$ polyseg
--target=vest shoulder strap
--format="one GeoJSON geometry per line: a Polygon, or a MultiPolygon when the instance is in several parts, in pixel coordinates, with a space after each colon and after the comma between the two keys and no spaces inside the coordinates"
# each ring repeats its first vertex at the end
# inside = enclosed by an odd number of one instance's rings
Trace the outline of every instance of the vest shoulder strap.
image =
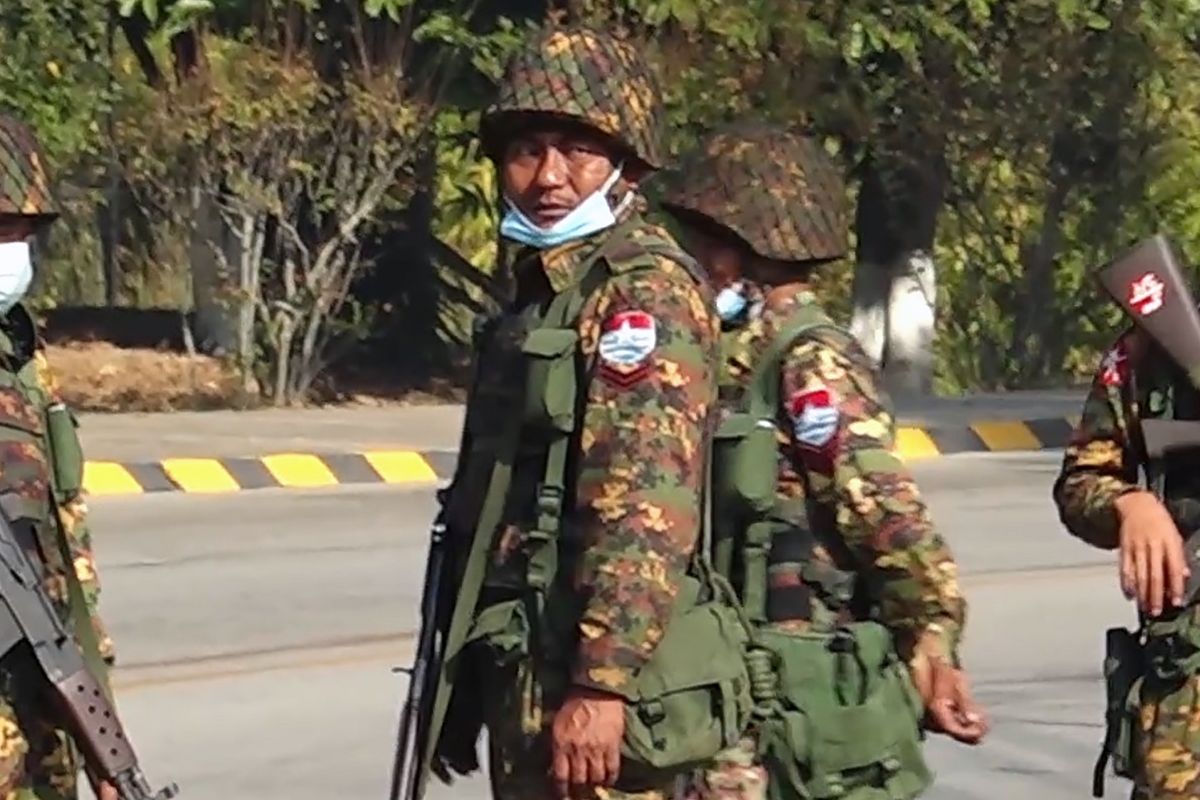
{"type": "Polygon", "coordinates": [[[759,359],[751,376],[748,395],[749,406],[748,411],[755,416],[772,417],[779,403],[779,375],[781,364],[787,353],[798,342],[814,330],[825,329],[837,333],[842,329],[829,318],[821,308],[814,303],[804,303],[790,314],[759,359]]]}
{"type": "Polygon", "coordinates": [[[622,241],[608,255],[609,268],[614,275],[642,268],[656,267],[658,258],[664,258],[682,266],[697,283],[707,282],[706,274],[698,262],[671,239],[652,229],[635,229],[629,231],[622,241]]]}

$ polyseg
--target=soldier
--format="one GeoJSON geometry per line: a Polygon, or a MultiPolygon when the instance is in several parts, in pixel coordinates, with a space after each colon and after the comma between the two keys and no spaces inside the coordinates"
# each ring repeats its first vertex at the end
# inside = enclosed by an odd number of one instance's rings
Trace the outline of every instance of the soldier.
{"type": "MultiPolygon", "coordinates": [[[[1139,483],[1139,471],[1147,465],[1140,434],[1141,419],[1168,415],[1168,401],[1173,405],[1176,419],[1200,419],[1200,398],[1181,369],[1139,329],[1132,327],[1120,335],[1103,358],[1086,397],[1079,422],[1066,449],[1052,493],[1062,521],[1069,532],[1094,547],[1117,551],[1120,585],[1154,629],[1182,624],[1184,636],[1194,636],[1196,608],[1186,608],[1185,587],[1190,574],[1177,521],[1189,532],[1200,526],[1195,508],[1194,472],[1187,460],[1169,462],[1166,504],[1139,483]]],[[[1200,674],[1187,658],[1196,646],[1189,644],[1175,650],[1173,658],[1182,660],[1182,675],[1164,675],[1178,666],[1169,658],[1148,671],[1131,656],[1121,671],[1149,672],[1141,689],[1128,753],[1114,752],[1134,780],[1133,798],[1160,800],[1200,797],[1200,734],[1194,722],[1200,714],[1200,674]]]]}
{"type": "MultiPolygon", "coordinates": [[[[515,293],[504,312],[476,330],[476,371],[456,473],[444,505],[450,559],[463,553],[462,534],[487,547],[482,578],[469,558],[454,577],[456,616],[463,607],[472,613],[465,658],[456,658],[455,623],[450,622],[451,705],[431,767],[444,779],[478,768],[475,750],[479,724],[488,729],[492,793],[502,800],[552,798],[666,798],[678,774],[634,773],[623,750],[628,704],[637,701],[636,682],[663,639],[697,546],[710,415],[716,402],[715,366],[718,325],[704,278],[664,230],[645,222],[637,182],[660,166],[660,90],[633,45],[589,29],[551,27],[538,33],[507,67],[498,102],[483,115],[480,134],[484,150],[497,166],[504,198],[501,269],[514,277],[515,293]]],[[[665,744],[686,750],[686,740],[665,744]]]]}
{"type": "MultiPolygon", "coordinates": [[[[34,274],[28,241],[58,217],[41,151],[29,127],[10,116],[0,114],[0,376],[0,505],[19,531],[28,531],[32,559],[44,569],[47,591],[55,599],[64,622],[75,631],[100,668],[104,667],[93,636],[106,638],[91,605],[83,599],[85,591],[70,592],[71,582],[88,584],[94,605],[97,587],[84,519],[85,509],[81,495],[83,459],[72,416],[55,391],[32,316],[22,301],[34,274]],[[85,615],[91,617],[92,625],[76,625],[85,615]]],[[[47,712],[51,708],[23,653],[13,652],[0,661],[0,798],[48,797],[76,798],[81,759],[69,736],[47,712]]],[[[101,800],[116,799],[116,788],[107,782],[96,788],[101,800]]]]}
{"type": "MultiPolygon", "coordinates": [[[[843,180],[818,144],[760,123],[742,122],[709,136],[667,176],[663,194],[663,208],[680,223],[687,248],[706,268],[717,290],[716,305],[723,327],[720,407],[728,425],[732,414],[762,403],[763,412],[750,420],[758,429],[766,415],[776,426],[754,458],[734,461],[734,482],[745,481],[750,463],[776,464],[764,513],[731,515],[722,510],[723,496],[716,495],[718,525],[738,518],[741,556],[719,558],[732,577],[751,617],[776,638],[766,639],[782,660],[825,657],[805,649],[812,638],[788,637],[788,633],[849,631],[862,642],[879,632],[864,622],[872,612],[885,625],[920,692],[926,726],[969,744],[980,742],[988,726],[972,697],[957,654],[966,612],[953,558],[935,529],[911,473],[893,453],[894,422],[875,369],[856,341],[821,312],[809,283],[813,271],[848,254],[847,203],[843,180]]],[[[929,781],[918,745],[918,712],[898,693],[886,696],[879,725],[908,716],[907,751],[868,753],[866,761],[884,765],[893,757],[896,772],[842,774],[777,749],[763,765],[754,733],[698,776],[691,796],[712,799],[765,799],[768,775],[780,797],[834,796],[813,791],[842,781],[841,797],[875,796],[885,780],[891,797],[916,796],[929,781]],[[810,785],[785,787],[799,760],[810,785]]],[[[812,735],[861,737],[861,731],[840,731],[836,720],[820,716],[830,699],[788,698],[784,702],[808,708],[812,735]]]]}

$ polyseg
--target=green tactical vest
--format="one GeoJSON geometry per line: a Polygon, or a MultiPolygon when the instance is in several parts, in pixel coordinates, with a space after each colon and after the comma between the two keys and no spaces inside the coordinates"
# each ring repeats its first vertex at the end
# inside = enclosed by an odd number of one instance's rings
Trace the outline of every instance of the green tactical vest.
{"type": "MultiPolygon", "coordinates": [[[[886,628],[871,620],[853,621],[825,630],[794,632],[767,623],[768,566],[772,545],[808,521],[804,509],[779,496],[777,426],[782,361],[797,341],[820,328],[840,330],[813,302],[796,307],[757,362],[740,404],[725,418],[716,435],[713,472],[714,564],[736,587],[748,617],[754,622],[756,644],[766,649],[778,678],[771,692],[755,692],[759,752],[769,773],[768,796],[773,800],[838,797],[850,800],[896,800],[918,796],[933,780],[921,754],[921,702],[886,628]]],[[[848,576],[839,577],[805,563],[805,578],[824,585],[827,598],[849,599],[848,576]]]]}
{"type": "MultiPolygon", "coordinates": [[[[494,318],[476,329],[477,369],[466,415],[462,454],[446,503],[446,530],[470,550],[460,568],[457,595],[446,639],[446,665],[437,688],[427,752],[432,756],[462,657],[498,664],[531,663],[535,684],[529,691],[550,699],[565,691],[582,605],[569,583],[580,547],[572,532],[573,468],[581,431],[581,410],[587,387],[578,331],[579,317],[587,299],[611,277],[656,267],[656,253],[687,265],[692,261],[678,251],[637,245],[631,254],[630,223],[618,226],[595,255],[577,270],[575,282],[544,304],[494,318]],[[519,541],[519,557],[492,557],[519,541]]],[[[751,711],[750,682],[746,660],[749,630],[730,587],[711,569],[706,545],[697,547],[666,633],[636,678],[635,700],[627,701],[621,776],[635,781],[656,780],[689,770],[736,743],[744,732],[751,711]]]]}

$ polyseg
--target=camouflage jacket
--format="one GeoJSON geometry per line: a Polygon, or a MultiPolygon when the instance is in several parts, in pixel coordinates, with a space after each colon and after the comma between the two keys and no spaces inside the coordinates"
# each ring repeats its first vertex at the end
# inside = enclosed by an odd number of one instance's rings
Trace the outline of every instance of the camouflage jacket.
{"type": "MultiPolygon", "coordinates": [[[[959,587],[956,565],[945,542],[934,528],[928,510],[908,469],[893,453],[894,424],[886,395],[878,388],[875,368],[851,335],[821,328],[801,338],[782,361],[779,418],[779,491],[786,500],[806,499],[811,530],[816,542],[809,571],[789,556],[771,555],[768,595],[791,596],[801,601],[786,603],[801,623],[823,626],[845,615],[845,610],[835,613],[820,601],[821,592],[808,579],[823,567],[859,574],[871,589],[870,604],[877,608],[882,622],[890,628],[906,658],[922,635],[939,643],[943,657],[955,659],[967,608],[959,587]]],[[[724,367],[721,378],[721,407],[737,403],[757,361],[798,302],[815,302],[808,291],[771,305],[760,316],[726,336],[724,367]]]]}
{"type": "Polygon", "coordinates": [[[1071,436],[1052,492],[1061,520],[1070,533],[1096,547],[1110,549],[1117,548],[1119,526],[1114,503],[1117,497],[1139,488],[1139,470],[1144,460],[1140,445],[1137,421],[1151,387],[1161,385],[1170,366],[1169,360],[1149,344],[1141,334],[1131,328],[1122,334],[1104,355],[1085,399],[1081,417],[1071,436]]]}
{"type": "Polygon", "coordinates": [[[24,307],[17,305],[0,322],[0,372],[5,376],[0,382],[0,426],[4,432],[0,446],[0,496],[6,497],[6,513],[15,521],[17,517],[33,520],[38,530],[39,555],[46,568],[47,589],[57,602],[65,604],[67,595],[64,575],[67,568],[57,546],[63,531],[52,489],[52,456],[48,441],[46,411],[50,399],[42,389],[43,376],[48,372],[32,318],[24,307]]]}
{"type": "MultiPolygon", "coordinates": [[[[630,691],[632,678],[660,642],[700,529],[704,458],[715,409],[718,323],[708,285],[695,280],[684,266],[660,255],[649,255],[639,244],[676,246],[667,231],[645,222],[634,207],[626,211],[618,222],[633,225],[626,241],[607,256],[611,276],[589,295],[577,322],[586,387],[573,471],[569,478],[574,491],[565,521],[580,549],[572,584],[582,601],[578,646],[571,677],[574,683],[620,694],[630,691]],[[654,267],[628,271],[626,261],[654,259],[654,267]],[[621,338],[633,328],[652,332],[648,339],[621,338]]],[[[570,286],[579,269],[610,237],[612,230],[541,252],[523,246],[509,254],[518,308],[545,304],[552,295],[570,286]]],[[[520,550],[522,533],[517,524],[502,528],[492,559],[501,560],[520,550]]]]}

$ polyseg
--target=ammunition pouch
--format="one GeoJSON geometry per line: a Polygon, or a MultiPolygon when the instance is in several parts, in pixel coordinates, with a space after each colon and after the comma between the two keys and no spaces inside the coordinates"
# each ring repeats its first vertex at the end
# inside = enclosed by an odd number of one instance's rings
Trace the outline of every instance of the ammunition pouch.
{"type": "MultiPolygon", "coordinates": [[[[750,682],[745,656],[749,632],[735,606],[726,597],[708,592],[704,583],[693,576],[686,577],[674,614],[661,641],[635,679],[635,685],[626,704],[621,773],[621,782],[644,783],[666,779],[710,761],[717,753],[737,743],[747,727],[752,709],[750,682]]],[[[570,602],[549,602],[543,617],[535,622],[529,613],[533,603],[525,598],[503,600],[481,610],[468,636],[469,658],[479,660],[485,677],[489,672],[509,682],[515,681],[525,703],[542,697],[540,705],[556,709],[568,690],[569,665],[565,660],[575,648],[562,645],[562,638],[573,634],[578,619],[570,602]],[[532,676],[532,686],[519,676],[532,676]],[[551,646],[534,648],[534,641],[551,646]]],[[[538,718],[541,709],[526,708],[524,716],[538,718]]],[[[531,728],[526,734],[534,737],[539,731],[531,728]]]]}
{"type": "Polygon", "coordinates": [[[84,457],[77,429],[77,422],[72,412],[65,404],[58,402],[49,406],[46,411],[46,423],[48,447],[53,474],[55,492],[58,502],[62,503],[74,497],[82,490],[83,482],[84,457]]]}
{"type": "Polygon", "coordinates": [[[527,357],[527,370],[524,418],[527,431],[550,431],[556,434],[569,434],[575,429],[575,412],[578,389],[577,367],[576,363],[579,338],[576,330],[564,328],[540,328],[530,331],[522,346],[522,351],[527,357]]]}
{"type": "Polygon", "coordinates": [[[803,798],[842,798],[846,800],[898,800],[917,797],[933,780],[921,752],[922,703],[885,627],[873,622],[852,622],[829,633],[762,630],[757,633],[758,642],[770,652],[779,679],[773,696],[754,698],[767,710],[759,724],[759,750],[772,779],[768,788],[769,800],[799,800],[803,798]]]}
{"type": "Polygon", "coordinates": [[[1101,752],[1095,766],[1093,777],[1093,796],[1098,798],[1104,795],[1104,772],[1108,762],[1112,760],[1114,775],[1133,780],[1140,773],[1138,739],[1140,731],[1140,700],[1147,664],[1146,653],[1136,633],[1123,628],[1111,628],[1106,631],[1106,651],[1103,665],[1106,697],[1105,732],[1101,752]]]}

